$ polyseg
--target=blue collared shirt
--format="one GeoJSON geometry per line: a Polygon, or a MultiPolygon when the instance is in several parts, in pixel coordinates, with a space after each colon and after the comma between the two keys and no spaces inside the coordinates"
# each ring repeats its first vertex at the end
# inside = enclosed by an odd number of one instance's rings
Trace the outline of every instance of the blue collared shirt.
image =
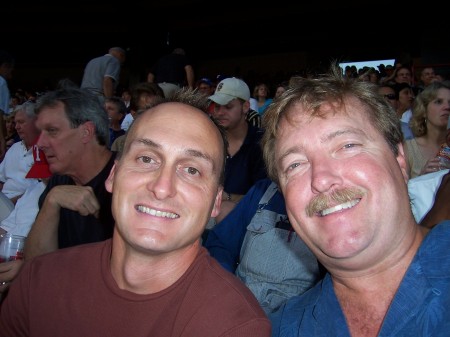
{"type": "MultiPolygon", "coordinates": [[[[428,336],[432,337],[445,336],[450,336],[450,221],[446,220],[435,227],[426,236],[407,271],[389,308],[378,336],[428,336]]],[[[300,296],[296,296],[292,298],[276,312],[270,315],[273,337],[292,337],[297,336],[332,337],[350,337],[350,335],[346,321],[333,288],[331,278],[328,273],[325,278],[309,291],[300,296]]]]}

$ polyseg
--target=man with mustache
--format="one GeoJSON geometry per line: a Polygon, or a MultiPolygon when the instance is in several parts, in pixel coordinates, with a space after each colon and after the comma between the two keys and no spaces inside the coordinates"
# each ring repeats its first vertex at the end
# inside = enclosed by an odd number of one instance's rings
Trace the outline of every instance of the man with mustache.
{"type": "Polygon", "coordinates": [[[263,150],[269,176],[278,183],[285,198],[287,213],[293,227],[328,271],[327,275],[313,288],[302,295],[293,297],[271,316],[273,336],[447,336],[450,329],[450,252],[448,248],[450,237],[450,221],[446,220],[435,226],[431,231],[417,224],[412,213],[407,190],[407,164],[402,143],[402,133],[398,119],[385,100],[370,83],[344,78],[337,66],[333,65],[329,74],[313,79],[297,78],[291,89],[269,107],[263,118],[266,129],[263,138],[263,150]]]}

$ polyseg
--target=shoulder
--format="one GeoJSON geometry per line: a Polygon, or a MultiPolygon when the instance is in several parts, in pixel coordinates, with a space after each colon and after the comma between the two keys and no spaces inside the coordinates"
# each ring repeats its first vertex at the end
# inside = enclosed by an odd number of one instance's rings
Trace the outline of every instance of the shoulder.
{"type": "MultiPolygon", "coordinates": [[[[23,141],[18,141],[14,143],[13,143],[6,153],[5,155],[9,154],[7,153],[9,152],[10,154],[15,153],[21,152],[25,151],[25,148],[22,142],[23,141]]],[[[31,150],[30,153],[32,153],[31,150]]]]}
{"type": "Polygon", "coordinates": [[[74,184],[74,183],[73,179],[66,175],[63,175],[53,174],[49,180],[49,181],[46,188],[47,190],[55,186],[62,185],[70,185],[74,184]]]}
{"type": "Polygon", "coordinates": [[[260,191],[259,192],[260,195],[264,194],[264,193],[268,188],[268,187],[272,185],[275,188],[277,188],[276,184],[272,182],[272,180],[268,178],[264,178],[257,181],[252,188],[254,190],[260,191]]]}
{"type": "MultiPolygon", "coordinates": [[[[216,317],[221,317],[220,322],[216,329],[223,331],[220,334],[227,335],[232,331],[240,331],[249,325],[258,326],[258,332],[266,331],[265,336],[270,336],[270,324],[268,319],[255,297],[248,287],[233,274],[225,269],[212,257],[207,252],[205,248],[203,248],[195,263],[195,279],[192,280],[190,291],[186,293],[185,297],[195,296],[195,302],[204,304],[195,312],[200,316],[209,316],[212,311],[216,317]]],[[[256,332],[252,332],[249,336],[257,336],[256,332]]],[[[216,319],[214,324],[218,324],[216,319]]]]}
{"type": "Polygon", "coordinates": [[[298,336],[300,327],[305,323],[309,326],[309,330],[313,329],[314,322],[316,321],[315,315],[321,315],[322,309],[317,307],[317,305],[322,294],[322,285],[323,281],[319,281],[315,286],[304,293],[300,295],[289,298],[279,309],[268,315],[272,325],[272,332],[273,336],[278,336],[282,333],[290,332],[288,336],[298,336]]]}
{"type": "Polygon", "coordinates": [[[433,278],[446,279],[448,285],[450,282],[450,248],[449,250],[450,242],[450,220],[446,220],[433,227],[424,239],[419,249],[417,256],[423,269],[429,276],[433,278]]]}
{"type": "Polygon", "coordinates": [[[45,275],[59,273],[64,270],[70,265],[72,270],[78,274],[82,269],[90,268],[89,265],[94,265],[98,266],[94,260],[93,262],[93,257],[100,257],[103,251],[109,244],[109,240],[106,241],[84,244],[66,248],[62,248],[46,254],[38,256],[30,260],[30,267],[34,273],[38,273],[40,275],[45,275]]]}
{"type": "MultiPolygon", "coordinates": [[[[236,207],[238,207],[241,203],[246,205],[244,207],[250,210],[257,207],[262,197],[268,189],[272,184],[272,181],[268,178],[264,178],[257,181],[248,191],[241,200],[236,207]]],[[[273,188],[277,188],[275,184],[273,188]]]]}
{"type": "Polygon", "coordinates": [[[403,149],[407,152],[411,152],[417,149],[418,149],[418,145],[415,137],[412,137],[414,138],[404,140],[403,144],[404,144],[405,149],[403,149]]]}
{"type": "Polygon", "coordinates": [[[261,116],[257,111],[256,111],[252,109],[250,109],[247,113],[247,119],[259,118],[260,120],[261,116]]]}
{"type": "Polygon", "coordinates": [[[249,139],[250,140],[255,142],[259,142],[264,134],[264,129],[260,127],[255,126],[249,123],[248,131],[247,136],[249,139]]]}

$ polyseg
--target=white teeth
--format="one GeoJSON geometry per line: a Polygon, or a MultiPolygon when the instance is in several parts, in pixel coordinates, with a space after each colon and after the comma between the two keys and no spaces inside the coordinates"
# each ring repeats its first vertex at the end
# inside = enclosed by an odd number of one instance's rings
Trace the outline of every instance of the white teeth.
{"type": "Polygon", "coordinates": [[[174,213],[158,211],[144,206],[137,206],[137,210],[138,210],[141,212],[149,214],[153,216],[159,217],[172,218],[172,219],[180,217],[179,216],[179,215],[174,213]]]}
{"type": "Polygon", "coordinates": [[[352,208],[354,206],[359,203],[360,199],[357,199],[338,205],[335,206],[321,211],[320,214],[321,216],[325,216],[327,215],[341,210],[344,209],[352,208]]]}

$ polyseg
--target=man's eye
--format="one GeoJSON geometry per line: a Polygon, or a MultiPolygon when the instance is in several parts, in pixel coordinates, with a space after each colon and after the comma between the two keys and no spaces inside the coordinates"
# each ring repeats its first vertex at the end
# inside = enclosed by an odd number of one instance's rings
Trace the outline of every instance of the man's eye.
{"type": "Polygon", "coordinates": [[[196,169],[192,167],[188,167],[185,169],[187,173],[191,175],[195,175],[199,173],[200,172],[196,169]]]}
{"type": "Polygon", "coordinates": [[[294,163],[288,166],[288,170],[292,170],[301,165],[299,164],[301,163],[295,162],[297,163],[294,163]]]}
{"type": "Polygon", "coordinates": [[[151,163],[152,161],[151,157],[146,156],[142,156],[138,158],[144,163],[151,163]]]}

